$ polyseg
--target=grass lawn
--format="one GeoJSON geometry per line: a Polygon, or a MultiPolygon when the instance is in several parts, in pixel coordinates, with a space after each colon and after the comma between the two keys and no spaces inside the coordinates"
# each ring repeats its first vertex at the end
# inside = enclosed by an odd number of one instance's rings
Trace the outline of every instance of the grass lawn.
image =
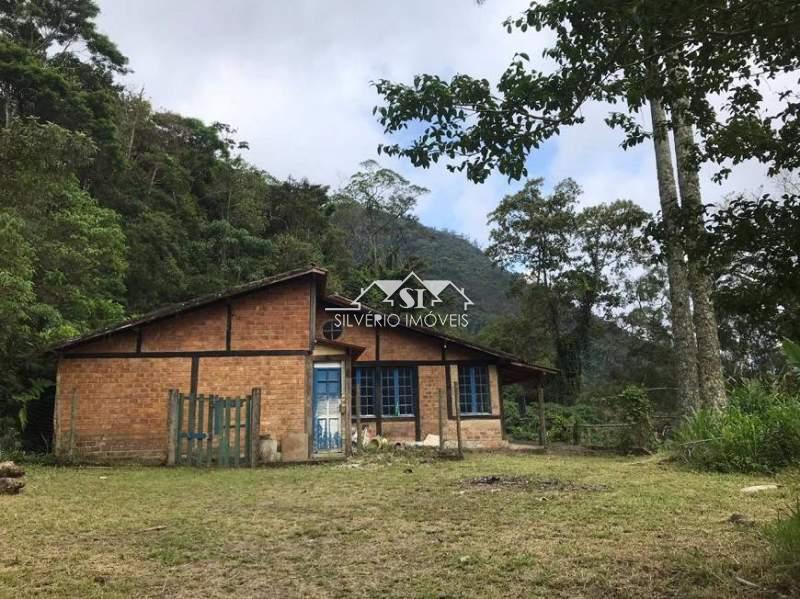
{"type": "Polygon", "coordinates": [[[653,459],[542,455],[471,454],[462,462],[429,459],[417,454],[395,454],[371,459],[358,466],[337,464],[246,470],[173,469],[140,467],[84,468],[28,467],[27,486],[21,496],[0,498],[0,595],[4,597],[49,596],[91,597],[140,596],[239,596],[502,597],[676,597],[775,596],[773,591],[792,595],[768,564],[768,550],[760,529],[790,503],[799,479],[784,474],[779,491],[746,497],[738,489],[770,478],[691,473],[653,459]],[[486,475],[522,477],[501,485],[474,485],[464,481],[486,475]],[[727,522],[734,511],[756,520],[754,525],[727,522]],[[759,585],[761,591],[736,580],[736,576],[759,585]]]}

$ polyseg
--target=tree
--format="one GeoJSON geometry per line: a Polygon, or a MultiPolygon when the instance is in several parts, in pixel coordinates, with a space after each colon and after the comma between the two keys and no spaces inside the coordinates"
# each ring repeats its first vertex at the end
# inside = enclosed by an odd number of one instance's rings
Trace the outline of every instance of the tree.
{"type": "Polygon", "coordinates": [[[14,120],[10,127],[0,129],[0,198],[0,335],[0,420],[11,419],[24,424],[25,404],[39,395],[49,383],[51,365],[41,352],[47,345],[121,318],[124,312],[125,240],[116,213],[102,207],[78,185],[74,171],[90,158],[94,147],[85,136],[70,132],[54,124],[40,125],[33,121],[14,120]]]}
{"type": "Polygon", "coordinates": [[[419,198],[429,192],[425,188],[413,184],[397,173],[381,166],[372,159],[361,163],[362,170],[351,176],[349,182],[337,194],[340,204],[338,210],[340,217],[346,218],[354,233],[350,240],[353,257],[357,262],[368,266],[369,273],[365,273],[368,279],[373,279],[397,268],[402,229],[397,226],[399,221],[415,219],[412,212],[419,198]]]}
{"type": "Polygon", "coordinates": [[[125,72],[127,61],[108,37],[97,31],[94,20],[99,10],[94,0],[12,0],[0,4],[0,103],[3,107],[1,126],[9,127],[15,117],[36,116],[69,129],[87,133],[110,154],[116,155],[116,134],[113,121],[114,104],[117,97],[112,75],[125,72]]]}
{"type": "Polygon", "coordinates": [[[692,2],[684,0],[669,3],[566,0],[534,1],[522,14],[505,22],[508,31],[550,31],[556,36],[553,45],[543,51],[543,58],[556,66],[550,74],[530,67],[530,56],[520,52],[499,79],[495,90],[489,81],[458,74],[448,82],[435,75],[418,75],[411,86],[382,79],[374,84],[386,103],[374,109],[387,133],[397,133],[417,118],[429,125],[409,145],[385,144],[378,149],[392,155],[406,156],[415,166],[425,167],[440,160],[451,160],[447,168],[465,172],[472,181],[483,181],[494,168],[515,180],[528,175],[525,163],[528,153],[565,127],[585,122],[579,109],[588,101],[625,102],[627,112],[610,112],[608,123],[625,131],[624,147],[643,142],[650,135],[634,117],[650,99],[660,99],[666,108],[682,103],[680,117],[696,127],[702,142],[694,159],[715,161],[757,159],[769,164],[774,173],[798,166],[797,116],[800,111],[794,89],[779,76],[797,71],[800,54],[796,40],[800,9],[794,0],[692,2]],[[760,85],[773,80],[782,92],[767,98],[760,85]],[[708,98],[714,94],[722,97],[723,113],[718,112],[708,98]]]}
{"type": "Polygon", "coordinates": [[[586,207],[577,214],[577,227],[574,233],[576,249],[572,271],[568,273],[567,281],[580,292],[575,294],[577,307],[576,338],[580,340],[579,351],[585,356],[589,351],[589,331],[597,308],[602,306],[604,318],[612,319],[615,312],[625,306],[625,288],[630,277],[630,271],[644,263],[648,248],[642,237],[643,226],[651,219],[649,214],[629,200],[617,200],[610,203],[586,207]]]}
{"type": "Polygon", "coordinates": [[[177,114],[154,112],[142,94],[122,94],[116,114],[117,126],[124,152],[122,163],[111,169],[103,184],[94,185],[103,203],[123,215],[123,225],[129,242],[128,309],[135,314],[165,303],[181,301],[312,262],[345,268],[346,261],[330,222],[333,202],[326,187],[303,181],[279,181],[247,162],[241,154],[249,145],[236,139],[236,130],[222,122],[209,124],[177,114]]]}
{"type": "Polygon", "coordinates": [[[782,339],[800,339],[800,272],[797,267],[800,262],[800,203],[795,182],[789,180],[784,183],[785,191],[781,198],[740,194],[729,199],[723,207],[710,215],[708,244],[705,249],[718,280],[716,299],[719,308],[723,354],[732,372],[745,377],[764,372],[778,373],[783,364],[783,357],[778,348],[782,339]]]}
{"type": "Polygon", "coordinates": [[[545,307],[546,318],[537,325],[548,329],[553,344],[556,364],[562,372],[561,395],[574,400],[580,393],[584,376],[584,366],[590,351],[594,323],[600,314],[607,316],[623,305],[623,292],[629,269],[643,260],[643,249],[640,242],[641,230],[649,215],[631,202],[623,200],[577,210],[578,198],[582,192],[574,181],[567,179],[557,184],[549,196],[542,194],[542,179],[528,180],[522,190],[503,199],[489,218],[494,227],[490,234],[492,244],[486,252],[501,265],[520,268],[527,272],[528,286],[521,287],[527,303],[545,307]]]}
{"type": "Polygon", "coordinates": [[[671,150],[667,133],[667,119],[660,101],[650,101],[650,109],[654,132],[653,142],[656,159],[656,167],[663,226],[663,242],[669,286],[670,314],[674,350],[673,355],[677,373],[676,381],[678,385],[683,411],[700,406],[698,362],[697,357],[698,350],[692,315],[688,268],[685,259],[685,241],[679,227],[681,221],[679,200],[674,175],[671,150]]]}

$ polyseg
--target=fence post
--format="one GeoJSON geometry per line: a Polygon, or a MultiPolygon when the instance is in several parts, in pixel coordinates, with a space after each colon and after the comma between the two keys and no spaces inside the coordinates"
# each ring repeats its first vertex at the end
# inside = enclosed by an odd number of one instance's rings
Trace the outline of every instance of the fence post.
{"type": "Polygon", "coordinates": [[[77,389],[73,389],[71,396],[70,411],[70,431],[69,436],[70,440],[69,445],[69,457],[70,461],[75,460],[76,444],[76,429],[77,407],[77,389]]]}
{"type": "Polygon", "coordinates": [[[444,422],[443,417],[444,401],[443,397],[444,393],[442,388],[438,388],[438,421],[439,443],[439,448],[440,454],[444,449],[444,422]]]}
{"type": "Polygon", "coordinates": [[[251,434],[251,438],[247,440],[250,444],[250,466],[255,467],[258,463],[258,447],[260,436],[261,406],[261,388],[253,388],[251,394],[251,411],[252,423],[250,428],[251,434]]]}
{"type": "Polygon", "coordinates": [[[457,450],[459,458],[463,458],[462,443],[461,418],[459,388],[459,384],[457,380],[454,380],[452,384],[453,388],[453,397],[455,405],[456,419],[457,445],[457,450]]]}
{"type": "Polygon", "coordinates": [[[207,426],[206,451],[206,462],[208,466],[211,466],[213,462],[213,456],[212,452],[213,450],[214,428],[215,410],[214,401],[215,396],[211,393],[208,397],[208,413],[207,426]]]}
{"type": "Polygon", "coordinates": [[[546,447],[547,445],[546,419],[544,401],[544,391],[542,381],[540,376],[537,389],[540,425],[539,430],[539,442],[542,447],[546,447]]]}
{"type": "Polygon", "coordinates": [[[363,435],[361,419],[361,403],[360,380],[356,383],[355,394],[355,406],[356,416],[357,438],[357,450],[360,452],[363,448],[363,435]]]}
{"type": "Polygon", "coordinates": [[[194,465],[196,444],[195,435],[195,423],[197,403],[197,397],[196,393],[190,393],[188,397],[189,406],[188,407],[187,430],[187,461],[189,465],[194,465]]]}
{"type": "Polygon", "coordinates": [[[581,429],[579,421],[576,419],[574,423],[573,430],[573,444],[577,446],[581,445],[581,429]]]}
{"type": "Polygon", "coordinates": [[[168,436],[167,445],[167,465],[174,466],[176,462],[176,457],[178,426],[178,419],[177,415],[178,409],[178,392],[174,389],[170,389],[168,393],[168,401],[167,432],[168,436]]]}
{"type": "Polygon", "coordinates": [[[351,381],[351,366],[349,360],[345,363],[345,380],[341,382],[344,390],[345,401],[343,405],[343,415],[342,420],[345,420],[339,425],[343,430],[345,456],[349,458],[353,455],[352,442],[352,417],[353,397],[351,381]]]}

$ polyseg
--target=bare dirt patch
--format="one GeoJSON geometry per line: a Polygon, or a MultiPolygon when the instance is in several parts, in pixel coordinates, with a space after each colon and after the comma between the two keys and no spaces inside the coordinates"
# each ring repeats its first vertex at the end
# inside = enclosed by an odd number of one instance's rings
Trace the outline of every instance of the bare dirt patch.
{"type": "Polygon", "coordinates": [[[515,489],[540,492],[592,492],[607,491],[609,487],[603,484],[590,484],[567,481],[556,478],[532,478],[520,476],[498,475],[487,475],[463,480],[461,485],[470,488],[487,490],[508,489],[515,489]]]}

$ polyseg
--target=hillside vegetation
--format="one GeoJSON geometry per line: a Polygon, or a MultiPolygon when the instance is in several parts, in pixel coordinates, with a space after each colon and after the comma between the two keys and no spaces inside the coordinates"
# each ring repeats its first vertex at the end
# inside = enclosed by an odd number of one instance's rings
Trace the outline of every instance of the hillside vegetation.
{"type": "Polygon", "coordinates": [[[405,221],[403,225],[404,233],[401,248],[405,256],[416,256],[421,263],[420,275],[425,278],[450,280],[465,288],[465,292],[476,305],[469,308],[471,329],[477,331],[496,316],[517,312],[519,308],[519,299],[511,296],[511,286],[514,276],[509,272],[499,267],[473,242],[454,232],[435,229],[413,221],[405,221]]]}

